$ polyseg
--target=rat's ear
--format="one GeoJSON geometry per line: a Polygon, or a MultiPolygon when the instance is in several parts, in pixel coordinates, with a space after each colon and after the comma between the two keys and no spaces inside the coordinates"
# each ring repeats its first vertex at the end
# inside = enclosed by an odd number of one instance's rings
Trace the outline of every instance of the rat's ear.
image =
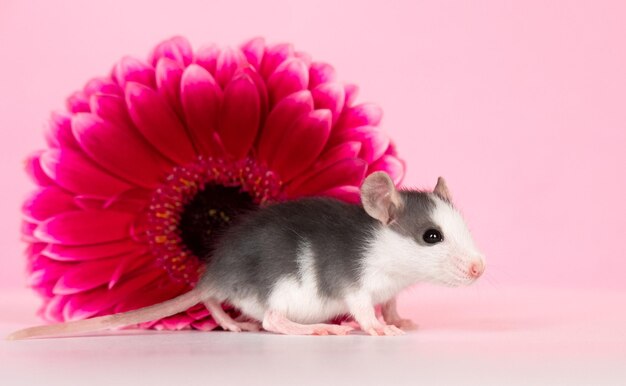
{"type": "Polygon", "coordinates": [[[361,188],[361,201],[366,212],[372,217],[378,220],[384,224],[388,224],[395,220],[396,216],[403,206],[403,201],[401,196],[390,177],[385,172],[379,171],[371,174],[366,178],[361,188]]]}
{"type": "Polygon", "coordinates": [[[443,177],[438,177],[438,180],[433,192],[436,195],[442,199],[449,202],[452,202],[452,198],[445,181],[443,177]]]}

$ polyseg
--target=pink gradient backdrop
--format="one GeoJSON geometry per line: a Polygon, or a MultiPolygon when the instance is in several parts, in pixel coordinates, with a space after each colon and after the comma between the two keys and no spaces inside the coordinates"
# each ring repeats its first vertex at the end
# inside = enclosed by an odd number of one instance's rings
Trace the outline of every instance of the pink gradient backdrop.
{"type": "Polygon", "coordinates": [[[377,102],[386,110],[382,125],[391,133],[408,163],[407,185],[431,187],[438,175],[446,176],[459,206],[463,210],[489,260],[488,274],[497,284],[626,289],[626,177],[626,96],[625,3],[621,1],[517,1],[436,2],[342,1],[108,1],[0,1],[0,158],[2,200],[0,204],[1,289],[24,286],[22,248],[18,239],[19,205],[31,185],[21,170],[23,157],[43,144],[42,128],[50,110],[63,106],[64,97],[94,75],[105,74],[116,59],[127,53],[143,58],[155,43],[174,34],[186,35],[196,47],[204,43],[236,44],[260,34],[272,42],[291,41],[315,58],[335,64],[341,78],[361,85],[360,100],[377,102]]]}

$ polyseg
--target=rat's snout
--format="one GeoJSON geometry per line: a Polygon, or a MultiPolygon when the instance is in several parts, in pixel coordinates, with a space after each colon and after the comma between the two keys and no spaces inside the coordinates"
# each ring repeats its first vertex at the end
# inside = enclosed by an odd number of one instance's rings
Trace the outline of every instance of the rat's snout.
{"type": "Polygon", "coordinates": [[[470,264],[469,271],[469,275],[474,279],[476,279],[481,276],[484,271],[485,267],[485,265],[483,259],[477,259],[470,264]]]}

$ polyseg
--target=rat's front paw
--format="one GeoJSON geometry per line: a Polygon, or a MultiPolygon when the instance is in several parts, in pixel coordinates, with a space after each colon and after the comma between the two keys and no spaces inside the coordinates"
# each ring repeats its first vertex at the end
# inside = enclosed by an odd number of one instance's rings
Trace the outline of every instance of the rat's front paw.
{"type": "Polygon", "coordinates": [[[394,319],[396,320],[387,321],[388,323],[397,327],[405,331],[409,331],[418,329],[418,325],[411,320],[409,319],[394,319]]]}
{"type": "Polygon", "coordinates": [[[367,333],[373,336],[394,336],[403,335],[406,333],[394,325],[382,325],[380,326],[374,327],[366,329],[367,333]]]}

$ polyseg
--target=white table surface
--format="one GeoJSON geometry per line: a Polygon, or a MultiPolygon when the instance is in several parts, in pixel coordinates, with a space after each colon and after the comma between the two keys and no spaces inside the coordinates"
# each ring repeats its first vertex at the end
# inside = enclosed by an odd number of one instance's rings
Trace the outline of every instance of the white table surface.
{"type": "MultiPolygon", "coordinates": [[[[23,341],[0,341],[0,385],[9,385],[375,385],[626,385],[626,292],[603,290],[564,290],[529,288],[496,288],[485,284],[474,288],[415,288],[401,298],[400,309],[420,325],[419,330],[400,337],[372,337],[364,335],[317,337],[281,336],[265,333],[119,331],[94,336],[23,341]]],[[[38,301],[28,291],[5,291],[0,294],[0,336],[39,321],[33,316],[38,301]]]]}

